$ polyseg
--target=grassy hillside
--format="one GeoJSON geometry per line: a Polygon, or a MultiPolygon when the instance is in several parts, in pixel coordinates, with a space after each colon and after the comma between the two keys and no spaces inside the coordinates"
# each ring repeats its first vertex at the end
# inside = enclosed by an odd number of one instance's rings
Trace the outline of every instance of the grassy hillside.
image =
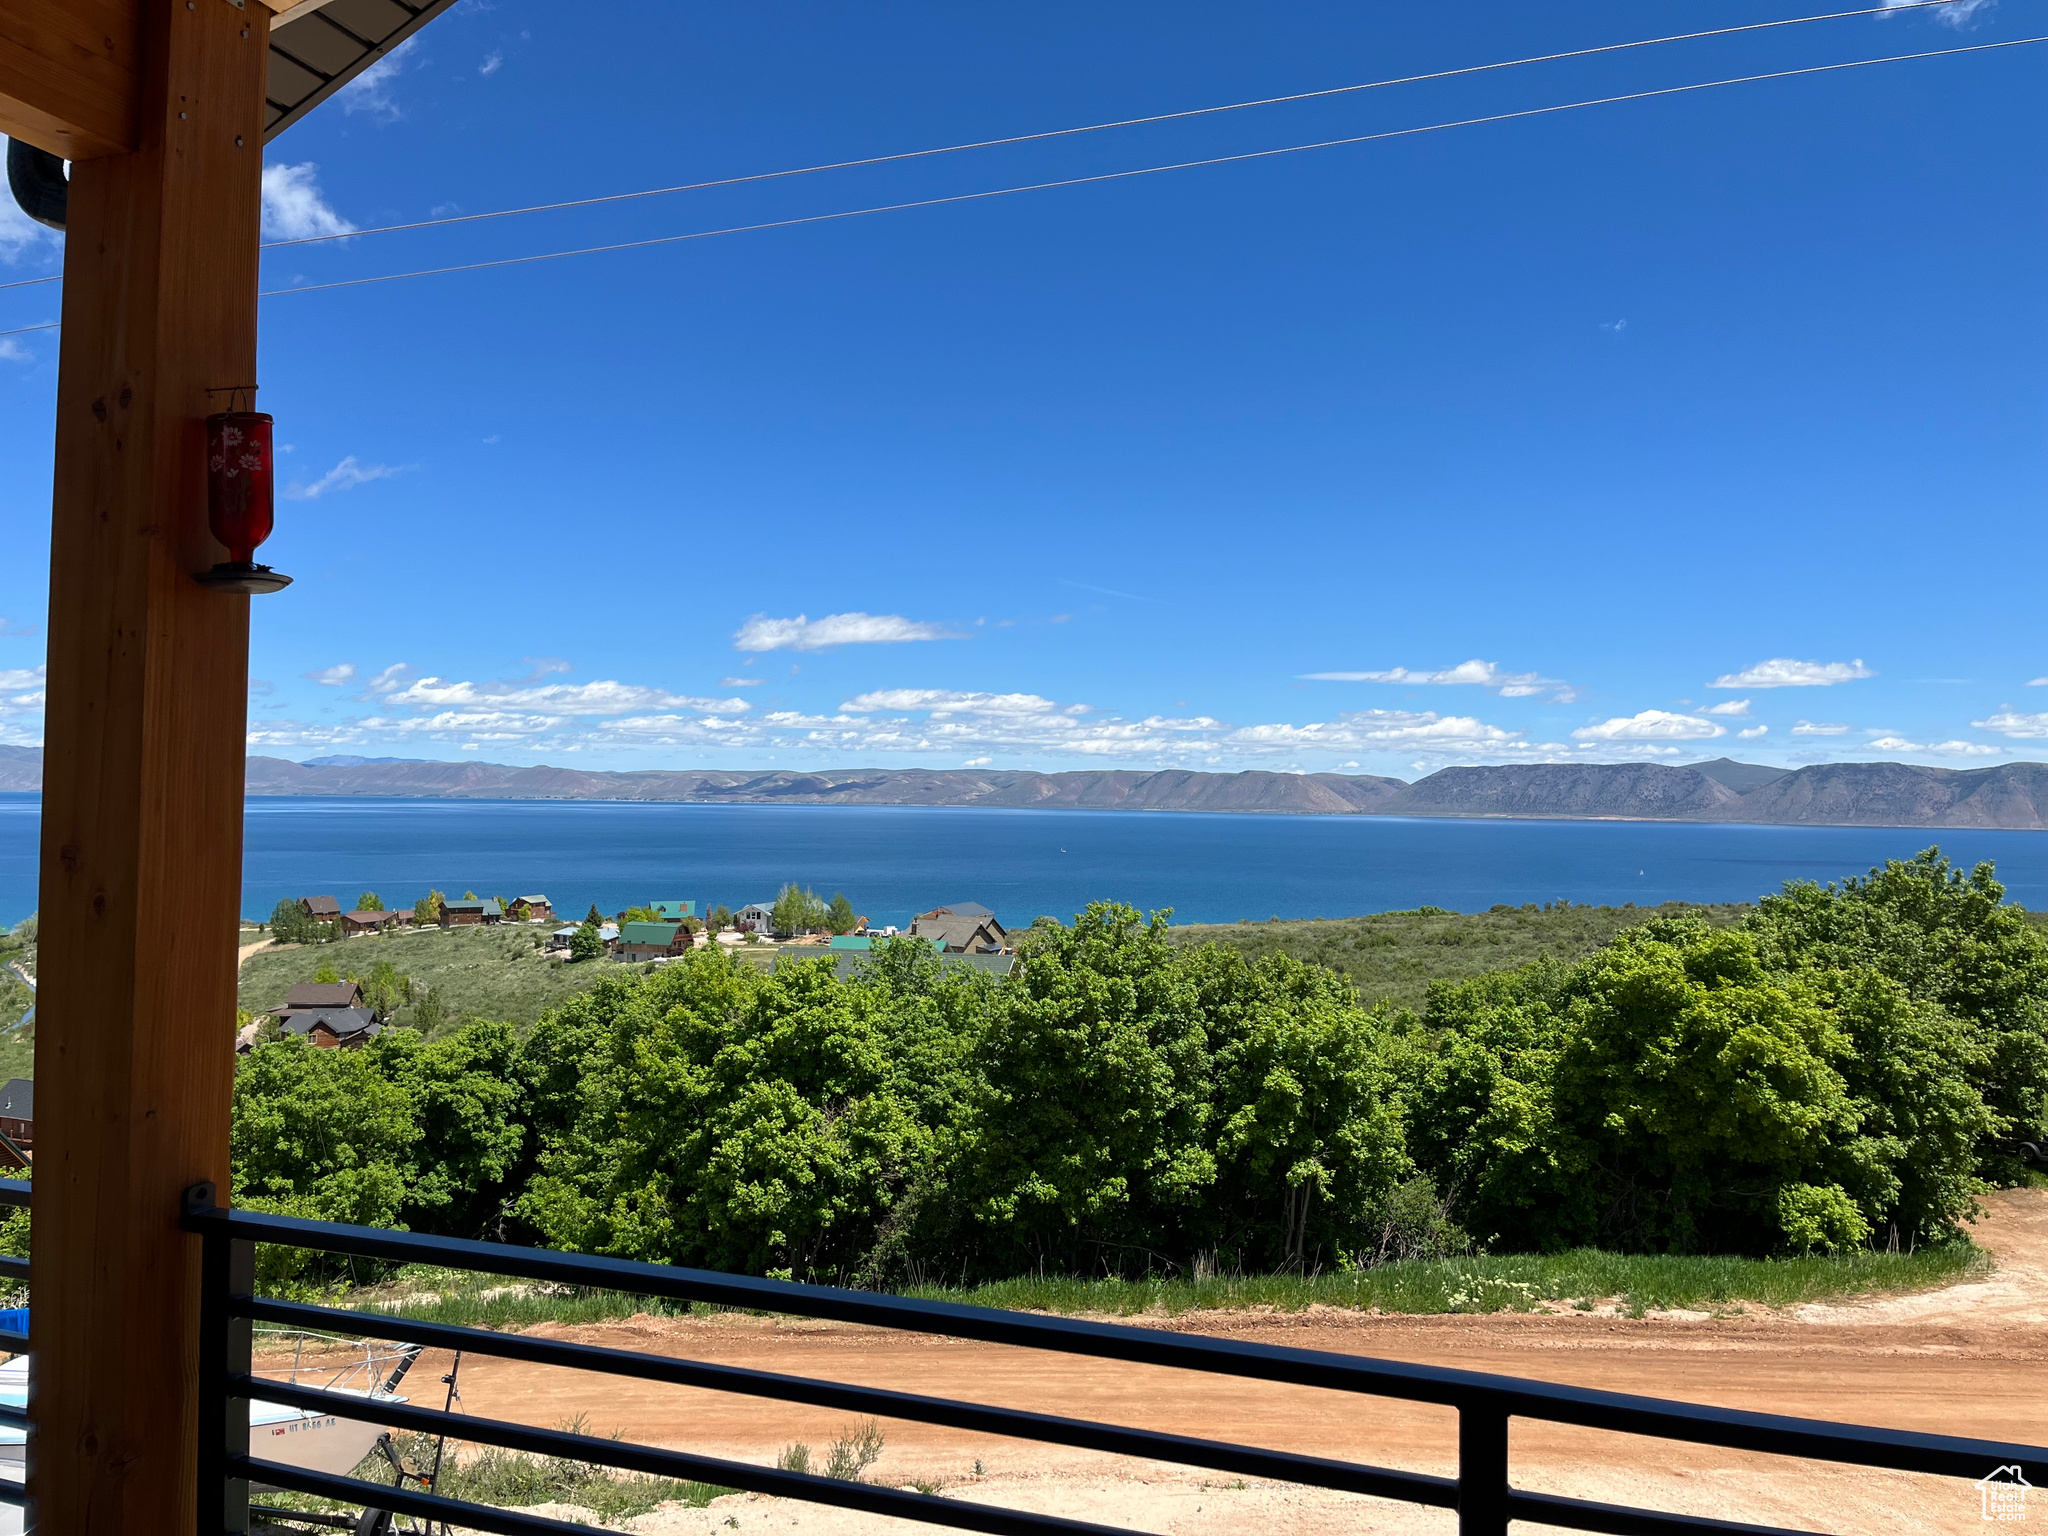
{"type": "MultiPolygon", "coordinates": [[[[441,998],[450,1026],[475,1018],[502,1020],[525,1028],[538,1020],[541,1014],[589,988],[605,975],[641,969],[603,960],[561,964],[541,951],[548,929],[540,924],[442,929],[435,927],[383,937],[361,937],[323,945],[282,947],[257,953],[241,968],[239,1007],[256,1014],[281,1004],[292,985],[313,980],[322,965],[331,965],[339,975],[361,977],[382,960],[441,998]]],[[[397,1016],[398,1023],[408,1023],[408,1009],[397,1016]]]]}
{"type": "Polygon", "coordinates": [[[1718,927],[1737,922],[1748,906],[1669,903],[1661,907],[1549,905],[1497,906],[1484,913],[1460,914],[1429,908],[1350,918],[1190,925],[1173,930],[1177,943],[1221,942],[1254,958],[1279,952],[1345,973],[1367,1004],[1383,1001],[1420,1010],[1431,980],[1464,978],[1549,956],[1568,961],[1586,956],[1623,929],[1657,916],[1696,912],[1718,927]]]}

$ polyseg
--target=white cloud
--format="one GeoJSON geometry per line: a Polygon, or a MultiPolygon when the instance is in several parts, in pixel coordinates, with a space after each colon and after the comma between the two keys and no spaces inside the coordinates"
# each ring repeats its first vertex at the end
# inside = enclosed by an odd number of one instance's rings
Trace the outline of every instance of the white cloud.
{"type": "Polygon", "coordinates": [[[295,240],[352,233],[357,227],[331,207],[317,183],[317,165],[311,161],[295,165],[267,164],[262,173],[262,234],[275,240],[295,240]]]}
{"type": "MultiPolygon", "coordinates": [[[[1995,7],[1996,0],[1953,0],[1950,4],[1931,7],[1925,13],[1936,22],[1958,29],[1965,28],[1974,17],[1995,7]]],[[[1880,0],[1881,5],[1888,10],[1912,4],[1914,0],[1880,0]]]]}
{"type": "Polygon", "coordinates": [[[25,362],[33,360],[34,354],[14,337],[0,337],[0,360],[25,362]]]}
{"type": "Polygon", "coordinates": [[[417,42],[416,37],[402,44],[343,87],[337,94],[345,115],[363,113],[382,123],[397,122],[404,114],[397,102],[393,86],[395,79],[409,67],[417,42]]]}
{"type": "Polygon", "coordinates": [[[1383,750],[1427,745],[1450,749],[1497,749],[1520,745],[1521,733],[1490,725],[1471,717],[1442,716],[1432,712],[1371,710],[1341,714],[1335,721],[1304,725],[1270,724],[1241,728],[1222,738],[1225,746],[1259,750],[1383,750]]]}
{"type": "Polygon", "coordinates": [[[2048,686],[2048,676],[2031,679],[2025,686],[2032,687],[2048,686]]]}
{"type": "MultiPolygon", "coordinates": [[[[964,693],[940,690],[896,689],[869,692],[844,702],[840,708],[848,714],[865,714],[880,711],[931,711],[933,719],[944,719],[956,714],[987,715],[1038,715],[1062,712],[1056,702],[1035,694],[964,693]]],[[[1064,714],[1089,713],[1086,706],[1067,706],[1064,714]]]]}
{"type": "Polygon", "coordinates": [[[992,757],[982,756],[968,759],[961,765],[966,768],[976,768],[990,765],[993,761],[992,757]]]}
{"type": "Polygon", "coordinates": [[[306,678],[323,686],[339,687],[354,679],[357,670],[353,664],[343,663],[304,674],[306,678]]]}
{"type": "Polygon", "coordinates": [[[1824,663],[1783,658],[1775,658],[1760,662],[1742,671],[1717,678],[1707,686],[1719,689],[1827,686],[1870,677],[1876,674],[1860,660],[1824,663]]]}
{"type": "Polygon", "coordinates": [[[2000,710],[1985,719],[1970,722],[1977,728],[1990,730],[2011,738],[2032,739],[2048,738],[2048,713],[2027,713],[2015,712],[2008,706],[2001,706],[2000,710]]]}
{"type": "Polygon", "coordinates": [[[296,482],[286,488],[284,493],[287,498],[297,500],[316,500],[330,492],[352,489],[360,485],[395,476],[403,472],[403,467],[379,465],[363,465],[352,455],[346,457],[324,476],[311,483],[296,482]]]}
{"type": "Polygon", "coordinates": [[[1739,700],[1730,700],[1702,708],[1697,712],[1707,716],[1730,717],[1741,717],[1750,715],[1751,701],[1747,698],[1739,700]]]}
{"type": "Polygon", "coordinates": [[[2000,749],[1994,746],[1957,740],[1927,745],[1920,744],[1895,735],[1884,735],[1867,743],[1865,750],[1885,752],[1907,752],[1965,756],[1997,755],[2000,749]]]}
{"type": "Polygon", "coordinates": [[[771,618],[757,613],[734,634],[735,650],[758,653],[784,649],[808,651],[849,644],[894,643],[962,638],[935,624],[910,620],[897,615],[872,615],[858,611],[831,615],[812,622],[802,613],[794,618],[771,618]]]}
{"type": "Polygon", "coordinates": [[[32,668],[0,669],[0,738],[15,744],[32,743],[40,739],[40,718],[45,706],[45,667],[37,666],[32,668]]]}
{"type": "Polygon", "coordinates": [[[399,689],[381,690],[382,702],[389,706],[439,709],[477,707],[536,711],[551,717],[620,715],[645,709],[690,710],[710,714],[742,714],[752,707],[744,700],[699,698],[608,680],[587,683],[534,686],[492,682],[449,681],[426,676],[399,689]]]}
{"type": "Polygon", "coordinates": [[[1604,742],[1666,742],[1710,739],[1726,734],[1725,728],[1711,721],[1692,716],[1649,708],[1631,717],[1617,717],[1575,730],[1571,733],[1574,740],[1604,742]]]}
{"type": "Polygon", "coordinates": [[[502,66],[504,57],[502,51],[492,50],[478,66],[478,74],[483,77],[488,77],[496,72],[502,66]]]}
{"type": "Polygon", "coordinates": [[[1791,733],[1795,737],[1833,737],[1847,734],[1854,729],[1851,725],[1841,723],[1823,722],[1813,722],[1801,718],[1793,727],[1791,733]]]}
{"type": "Polygon", "coordinates": [[[759,677],[726,676],[719,679],[719,686],[728,688],[737,687],[749,687],[762,685],[766,680],[759,677]]]}
{"type": "Polygon", "coordinates": [[[1577,690],[1561,680],[1546,678],[1532,672],[1517,674],[1503,672],[1496,663],[1475,658],[1453,667],[1432,671],[1418,671],[1403,667],[1374,671],[1304,673],[1304,680],[1352,682],[1370,682],[1403,685],[1477,686],[1487,688],[1504,697],[1522,697],[1548,693],[1559,702],[1572,703],[1578,696],[1577,690]]]}
{"type": "Polygon", "coordinates": [[[1753,740],[1762,738],[1769,733],[1769,726],[1761,724],[1751,728],[1744,729],[1738,732],[1738,738],[1744,740],[1753,740]]]}

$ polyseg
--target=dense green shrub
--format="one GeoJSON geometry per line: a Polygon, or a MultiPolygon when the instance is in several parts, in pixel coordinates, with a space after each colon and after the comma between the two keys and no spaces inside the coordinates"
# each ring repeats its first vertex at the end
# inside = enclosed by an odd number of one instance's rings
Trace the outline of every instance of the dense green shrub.
{"type": "Polygon", "coordinates": [[[361,1052],[317,1051],[293,1039],[258,1045],[235,1085],[236,1198],[309,1216],[561,1245],[620,1256],[863,1285],[969,1283],[1024,1274],[1112,1275],[1329,1270],[1482,1250],[1793,1254],[1950,1242],[1977,1194],[2009,1172],[2005,1138],[2040,1125],[2048,1087],[2048,951],[1984,868],[1963,876],[1932,853],[1826,889],[1793,885],[1731,927],[1684,915],[1648,920],[1573,964],[1556,958],[1431,988],[1424,1015],[1361,1006],[1345,977],[1285,955],[1170,941],[1165,916],[1099,903],[1067,923],[1033,923],[1008,978],[941,964],[923,943],[885,943],[845,981],[827,956],[760,969],[718,950],[696,951],[651,974],[610,974],[520,1038],[506,1025],[476,1024],[436,1037],[396,1028],[361,1052]]]}

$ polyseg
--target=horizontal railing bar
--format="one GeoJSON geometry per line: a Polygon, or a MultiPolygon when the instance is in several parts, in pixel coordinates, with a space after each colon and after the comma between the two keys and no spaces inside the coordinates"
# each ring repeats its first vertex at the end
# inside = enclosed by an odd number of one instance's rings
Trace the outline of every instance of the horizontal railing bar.
{"type": "Polygon", "coordinates": [[[364,1482],[350,1477],[314,1472],[253,1457],[229,1457],[228,1474],[272,1487],[430,1520],[445,1520],[466,1530],[489,1532],[497,1536],[589,1536],[589,1526],[474,1504],[441,1496],[364,1482]]]}
{"type": "Polygon", "coordinates": [[[630,1351],[266,1299],[234,1298],[230,1310],[251,1319],[360,1333],[463,1352],[831,1408],[1219,1470],[1445,1508],[1457,1505],[1456,1483],[1452,1479],[1121,1426],[630,1351]]]}
{"type": "Polygon", "coordinates": [[[0,1255],[0,1275],[11,1275],[18,1276],[25,1281],[30,1274],[30,1262],[27,1258],[10,1255],[0,1255]]]}
{"type": "Polygon", "coordinates": [[[2036,1481],[2048,1477],[2048,1448],[1719,1408],[1461,1370],[963,1305],[477,1241],[324,1223],[245,1210],[214,1209],[186,1214],[187,1230],[406,1263],[432,1264],[586,1287],[833,1320],[1023,1347],[1457,1406],[1478,1406],[1510,1415],[1756,1452],[1975,1479],[1990,1465],[2018,1462],[2036,1481]]]}
{"type": "MultiPolygon", "coordinates": [[[[504,1421],[358,1398],[336,1403],[336,1394],[243,1376],[229,1377],[231,1390],[260,1390],[266,1399],[323,1413],[539,1455],[607,1466],[652,1476],[687,1480],[1005,1536],[1040,1536],[1044,1533],[1072,1533],[1076,1536],[1129,1536],[1128,1531],[1087,1522],[938,1498],[856,1481],[831,1478],[504,1421]]],[[[296,1486],[270,1474],[270,1464],[261,1462],[260,1481],[283,1487],[296,1486]]]]}
{"type": "Polygon", "coordinates": [[[27,1352],[29,1348],[29,1337],[27,1333],[15,1330],[0,1329],[0,1352],[17,1354],[27,1352]]]}
{"type": "Polygon", "coordinates": [[[1812,1531],[1645,1510],[1509,1489],[1508,1508],[1510,1519],[1613,1536],[1819,1536],[1812,1531]]]}
{"type": "Polygon", "coordinates": [[[26,1501],[25,1487],[23,1483],[10,1479],[0,1478],[0,1504],[19,1507],[25,1506],[26,1501]]]}
{"type": "Polygon", "coordinates": [[[0,1425],[27,1430],[30,1426],[27,1409],[0,1403],[0,1425]]]}
{"type": "Polygon", "coordinates": [[[0,1205],[27,1207],[32,1203],[32,1181],[15,1179],[0,1179],[0,1205]]]}

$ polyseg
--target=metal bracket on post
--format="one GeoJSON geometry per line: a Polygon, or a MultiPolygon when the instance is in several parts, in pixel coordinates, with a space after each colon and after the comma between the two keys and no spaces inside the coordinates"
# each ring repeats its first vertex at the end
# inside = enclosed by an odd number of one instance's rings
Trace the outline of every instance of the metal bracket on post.
{"type": "MultiPolygon", "coordinates": [[[[246,1376],[252,1368],[252,1321],[230,1311],[231,1298],[251,1296],[254,1286],[254,1243],[230,1238],[224,1230],[211,1226],[202,1232],[199,1358],[198,1536],[244,1536],[250,1529],[248,1482],[229,1475],[229,1459],[248,1456],[250,1448],[249,1399],[228,1395],[228,1378],[246,1376]]],[[[184,1194],[184,1214],[189,1217],[218,1210],[216,1185],[206,1182],[190,1186],[184,1194]]]]}
{"type": "Polygon", "coordinates": [[[1459,1536],[1507,1536],[1509,1523],[1508,1414],[1489,1404],[1469,1404],[1459,1407],[1459,1459],[1458,1490],[1459,1536]]]}

